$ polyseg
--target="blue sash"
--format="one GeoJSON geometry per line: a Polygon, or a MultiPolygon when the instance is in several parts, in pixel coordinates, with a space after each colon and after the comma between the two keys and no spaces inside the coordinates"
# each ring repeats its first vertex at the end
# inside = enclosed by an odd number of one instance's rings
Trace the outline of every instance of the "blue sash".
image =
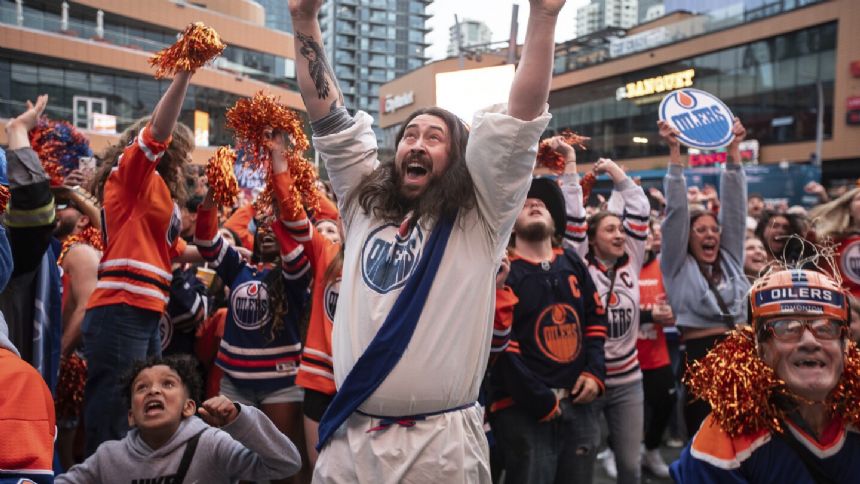
{"type": "Polygon", "coordinates": [[[453,219],[439,220],[425,246],[424,252],[414,272],[397,298],[384,322],[364,352],[358,359],[338,390],[319,423],[319,441],[316,449],[320,450],[327,442],[331,436],[364,401],[378,388],[402,357],[413,335],[445,250],[453,225],[453,219]]]}

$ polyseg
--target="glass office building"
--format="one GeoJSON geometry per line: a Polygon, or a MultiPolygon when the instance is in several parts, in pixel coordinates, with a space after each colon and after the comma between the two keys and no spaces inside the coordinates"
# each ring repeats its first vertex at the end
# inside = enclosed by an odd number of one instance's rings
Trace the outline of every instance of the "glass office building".
{"type": "Polygon", "coordinates": [[[549,129],[559,132],[567,129],[593,137],[592,149],[581,154],[580,159],[585,162],[594,161],[598,155],[624,159],[665,155],[665,149],[659,141],[656,126],[658,106],[665,93],[653,90],[655,80],[672,82],[680,78],[690,87],[707,91],[720,97],[744,123],[748,130],[748,138],[769,145],[815,140],[819,85],[824,104],[824,139],[832,138],[834,118],[834,86],[836,74],[836,54],[837,22],[830,22],[742,45],[697,55],[682,60],[553,91],[549,102],[553,116],[549,129]]]}
{"type": "Polygon", "coordinates": [[[363,110],[374,118],[374,128],[381,137],[377,124],[380,113],[379,90],[380,86],[400,75],[422,66],[428,59],[425,54],[425,48],[429,45],[424,36],[431,30],[426,21],[432,16],[425,9],[433,0],[326,0],[321,11],[321,27],[326,49],[329,54],[347,106],[350,110],[363,110]]]}

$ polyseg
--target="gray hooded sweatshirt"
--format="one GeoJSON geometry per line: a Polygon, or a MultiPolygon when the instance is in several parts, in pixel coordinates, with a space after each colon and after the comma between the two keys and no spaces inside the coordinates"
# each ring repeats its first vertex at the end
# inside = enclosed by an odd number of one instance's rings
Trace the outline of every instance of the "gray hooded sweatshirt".
{"type": "Polygon", "coordinates": [[[108,441],[99,446],[95,454],[82,463],[71,468],[67,473],[57,476],[56,483],[174,484],[173,476],[178,470],[187,441],[202,431],[194,456],[184,480],[187,484],[233,483],[243,480],[281,479],[295,474],[301,467],[301,457],[295,445],[257,408],[243,405],[236,419],[220,429],[211,427],[194,415],[183,420],[173,437],[157,450],[152,450],[142,439],[137,429],[132,429],[123,440],[108,441]]]}
{"type": "MultiPolygon", "coordinates": [[[[696,261],[688,251],[690,224],[687,196],[687,187],[682,166],[670,164],[665,179],[667,213],[662,225],[662,253],[660,265],[669,302],[675,314],[677,326],[695,328],[727,327],[721,317],[722,311],[696,261]]],[[[717,288],[730,313],[730,318],[736,323],[746,322],[746,299],[750,286],[743,270],[746,211],[747,201],[745,174],[741,166],[728,163],[720,178],[720,205],[719,220],[722,230],[719,249],[720,261],[723,278],[717,288]]]]}

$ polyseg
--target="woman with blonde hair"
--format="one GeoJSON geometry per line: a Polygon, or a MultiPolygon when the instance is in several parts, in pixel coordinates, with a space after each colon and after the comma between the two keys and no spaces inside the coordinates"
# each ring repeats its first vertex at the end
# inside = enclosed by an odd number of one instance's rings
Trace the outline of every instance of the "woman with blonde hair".
{"type": "Polygon", "coordinates": [[[842,276],[842,285],[855,296],[860,296],[860,186],[847,192],[834,200],[814,208],[809,212],[816,238],[820,242],[831,241],[835,246],[837,267],[842,276]]]}

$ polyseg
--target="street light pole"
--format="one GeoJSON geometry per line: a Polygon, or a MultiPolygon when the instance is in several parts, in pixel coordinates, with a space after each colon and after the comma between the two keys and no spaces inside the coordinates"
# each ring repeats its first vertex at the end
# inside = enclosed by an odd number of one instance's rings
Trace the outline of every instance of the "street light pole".
{"type": "Polygon", "coordinates": [[[815,165],[820,166],[822,165],[822,148],[824,132],[824,104],[823,87],[820,79],[816,82],[817,98],[817,108],[816,131],[815,159],[814,161],[815,165]]]}
{"type": "Polygon", "coordinates": [[[507,64],[515,64],[517,60],[517,47],[518,25],[518,11],[519,7],[516,3],[512,5],[512,14],[509,40],[509,44],[507,60],[507,64]]]}

